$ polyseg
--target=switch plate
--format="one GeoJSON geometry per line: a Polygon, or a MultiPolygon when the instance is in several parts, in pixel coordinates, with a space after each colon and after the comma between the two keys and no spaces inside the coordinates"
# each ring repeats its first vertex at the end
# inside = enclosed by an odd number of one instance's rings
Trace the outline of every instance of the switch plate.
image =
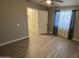
{"type": "Polygon", "coordinates": [[[17,27],[20,27],[20,24],[17,24],[17,27]]]}

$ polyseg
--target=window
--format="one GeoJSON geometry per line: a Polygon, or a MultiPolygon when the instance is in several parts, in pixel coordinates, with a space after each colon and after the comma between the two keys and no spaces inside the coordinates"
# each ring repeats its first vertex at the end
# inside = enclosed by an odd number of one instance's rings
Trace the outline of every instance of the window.
{"type": "Polygon", "coordinates": [[[70,11],[60,11],[59,20],[59,22],[58,27],[64,30],[69,30],[71,20],[72,14],[72,10],[70,11]]]}

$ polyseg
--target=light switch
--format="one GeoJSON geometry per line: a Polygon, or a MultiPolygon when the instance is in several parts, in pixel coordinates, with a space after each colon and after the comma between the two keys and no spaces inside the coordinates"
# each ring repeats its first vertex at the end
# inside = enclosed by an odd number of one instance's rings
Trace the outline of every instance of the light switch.
{"type": "Polygon", "coordinates": [[[20,27],[20,24],[17,24],[17,27],[20,27]]]}

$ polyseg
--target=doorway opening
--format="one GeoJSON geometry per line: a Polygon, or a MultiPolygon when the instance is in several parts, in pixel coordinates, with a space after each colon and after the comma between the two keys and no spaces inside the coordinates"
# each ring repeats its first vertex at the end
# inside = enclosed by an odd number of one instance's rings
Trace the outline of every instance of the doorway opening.
{"type": "Polygon", "coordinates": [[[28,22],[28,26],[29,36],[34,34],[38,34],[38,10],[30,8],[27,8],[27,16],[28,20],[27,18],[28,22]]]}
{"type": "Polygon", "coordinates": [[[47,27],[48,15],[48,11],[35,9],[31,8],[27,8],[27,14],[28,26],[29,36],[37,35],[47,33],[47,27]]]}

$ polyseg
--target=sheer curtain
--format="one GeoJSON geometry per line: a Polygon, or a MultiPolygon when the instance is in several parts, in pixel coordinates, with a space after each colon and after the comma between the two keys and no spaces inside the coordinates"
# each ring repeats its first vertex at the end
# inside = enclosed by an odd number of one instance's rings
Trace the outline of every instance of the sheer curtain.
{"type": "Polygon", "coordinates": [[[60,15],[58,16],[60,16],[59,21],[60,19],[58,26],[58,35],[64,37],[66,37],[67,38],[70,25],[71,22],[72,10],[68,10],[66,11],[60,11],[60,15]]]}
{"type": "Polygon", "coordinates": [[[65,30],[69,30],[70,24],[72,13],[72,11],[60,11],[60,19],[58,27],[65,30]]]}

